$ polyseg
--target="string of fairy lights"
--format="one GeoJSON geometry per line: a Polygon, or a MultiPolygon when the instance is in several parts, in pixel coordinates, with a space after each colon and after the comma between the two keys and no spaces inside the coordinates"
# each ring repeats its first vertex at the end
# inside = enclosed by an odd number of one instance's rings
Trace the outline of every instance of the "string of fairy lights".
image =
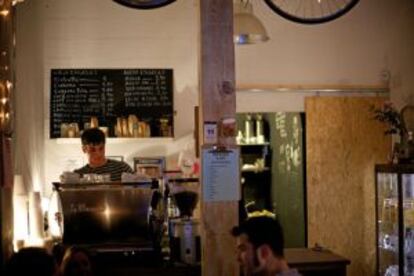
{"type": "Polygon", "coordinates": [[[12,24],[12,19],[11,15],[12,7],[12,0],[0,0],[0,130],[2,133],[7,132],[8,128],[9,128],[11,108],[10,103],[12,84],[10,74],[10,69],[11,63],[10,58],[10,43],[12,39],[12,33],[10,29],[12,24]]]}
{"type": "Polygon", "coordinates": [[[14,23],[13,17],[14,11],[14,6],[18,3],[24,0],[0,0],[0,134],[11,134],[12,108],[12,101],[11,101],[13,85],[13,71],[15,40],[14,23]]]}

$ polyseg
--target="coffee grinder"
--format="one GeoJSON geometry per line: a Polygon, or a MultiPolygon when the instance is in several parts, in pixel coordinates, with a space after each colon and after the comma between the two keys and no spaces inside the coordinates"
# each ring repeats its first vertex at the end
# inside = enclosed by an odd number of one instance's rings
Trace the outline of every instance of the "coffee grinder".
{"type": "Polygon", "coordinates": [[[201,258],[201,248],[199,222],[197,219],[193,218],[193,212],[198,202],[198,178],[181,178],[177,179],[169,179],[169,186],[172,202],[171,203],[176,206],[170,206],[170,208],[178,208],[178,217],[169,217],[170,242],[171,256],[172,261],[184,263],[190,265],[194,265],[200,262],[201,258]]]}

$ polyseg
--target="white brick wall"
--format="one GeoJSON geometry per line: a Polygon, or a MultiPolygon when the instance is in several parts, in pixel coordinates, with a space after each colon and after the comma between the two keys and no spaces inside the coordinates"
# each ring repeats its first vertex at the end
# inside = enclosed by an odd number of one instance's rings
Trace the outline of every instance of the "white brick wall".
{"type": "MultiPolygon", "coordinates": [[[[60,144],[48,139],[49,111],[49,76],[51,68],[136,68],[153,67],[174,69],[175,108],[177,112],[175,123],[176,141],[150,140],[111,144],[108,149],[110,155],[125,155],[129,163],[134,155],[175,155],[183,145],[190,141],[193,128],[193,108],[198,102],[198,0],[177,0],[174,4],[155,10],[134,10],[119,5],[110,0],[28,0],[18,6],[17,48],[16,157],[17,172],[24,174],[26,182],[39,182],[46,192],[50,192],[50,182],[57,180],[62,168],[59,160],[66,156],[82,155],[78,144],[60,144]]],[[[413,22],[414,2],[403,0],[363,0],[350,13],[335,21],[324,25],[314,26],[299,25],[288,21],[273,13],[262,1],[251,0],[254,5],[254,12],[264,23],[272,40],[260,45],[236,46],[236,79],[239,84],[253,83],[272,84],[333,84],[371,85],[382,83],[381,72],[386,69],[391,72],[391,84],[392,99],[400,106],[409,100],[413,105],[414,71],[414,43],[413,22]]],[[[265,111],[280,110],[302,110],[303,94],[290,99],[271,93],[252,94],[239,93],[237,101],[239,111],[248,111],[253,107],[251,99],[257,100],[256,106],[265,106],[265,111]]]]}

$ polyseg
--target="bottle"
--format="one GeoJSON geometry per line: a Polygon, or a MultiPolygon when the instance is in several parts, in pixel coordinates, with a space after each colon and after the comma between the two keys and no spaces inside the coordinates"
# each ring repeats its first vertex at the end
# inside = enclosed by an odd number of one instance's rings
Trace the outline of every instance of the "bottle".
{"type": "Polygon", "coordinates": [[[261,114],[257,114],[256,119],[256,139],[257,143],[262,144],[266,141],[264,141],[263,124],[262,116],[261,114]]]}
{"type": "Polygon", "coordinates": [[[244,139],[243,136],[242,131],[239,130],[236,139],[237,144],[239,144],[239,145],[243,143],[244,143],[244,139]]]}
{"type": "Polygon", "coordinates": [[[118,137],[122,137],[122,117],[117,117],[117,122],[115,128],[115,136],[118,137]]]}
{"type": "Polygon", "coordinates": [[[90,120],[90,127],[93,128],[98,128],[99,126],[99,122],[97,117],[96,116],[92,116],[90,120]]]}
{"type": "Polygon", "coordinates": [[[253,123],[251,119],[251,115],[249,113],[246,117],[245,124],[245,143],[248,144],[252,142],[252,138],[254,137],[253,128],[253,123]]]}

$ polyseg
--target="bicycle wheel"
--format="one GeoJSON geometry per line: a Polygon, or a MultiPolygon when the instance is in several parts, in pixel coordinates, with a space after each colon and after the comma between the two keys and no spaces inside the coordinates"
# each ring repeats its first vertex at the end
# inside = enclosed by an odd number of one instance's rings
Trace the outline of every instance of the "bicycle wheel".
{"type": "Polygon", "coordinates": [[[267,5],[276,13],[284,18],[297,23],[306,24],[317,24],[329,22],[345,14],[353,8],[360,0],[264,0],[267,5]]]}
{"type": "Polygon", "coordinates": [[[120,4],[131,8],[142,9],[151,9],[163,7],[163,6],[168,5],[176,1],[174,0],[112,0],[115,2],[120,4]]]}

